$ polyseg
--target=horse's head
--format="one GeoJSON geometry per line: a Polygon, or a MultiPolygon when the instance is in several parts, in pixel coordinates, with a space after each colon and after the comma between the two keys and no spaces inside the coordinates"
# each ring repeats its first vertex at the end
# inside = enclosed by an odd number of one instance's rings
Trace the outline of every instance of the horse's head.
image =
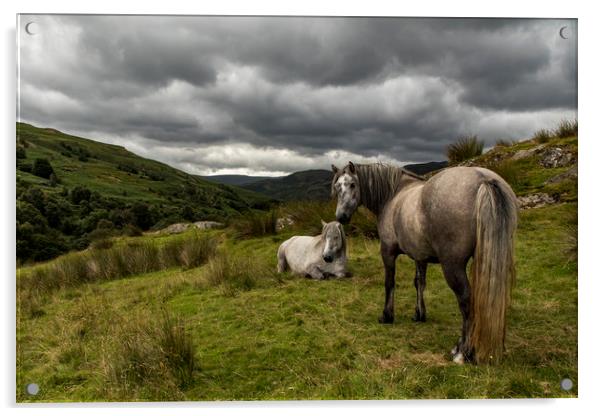
{"type": "Polygon", "coordinates": [[[359,183],[355,165],[350,161],[343,169],[339,169],[332,164],[332,168],[334,175],[331,187],[332,197],[337,196],[336,218],[340,223],[347,224],[360,203],[360,194],[359,183]]]}
{"type": "Polygon", "coordinates": [[[328,263],[332,262],[336,258],[340,258],[341,252],[345,250],[345,236],[342,225],[338,222],[335,221],[326,223],[322,220],[322,237],[325,242],[322,257],[324,261],[328,263]]]}

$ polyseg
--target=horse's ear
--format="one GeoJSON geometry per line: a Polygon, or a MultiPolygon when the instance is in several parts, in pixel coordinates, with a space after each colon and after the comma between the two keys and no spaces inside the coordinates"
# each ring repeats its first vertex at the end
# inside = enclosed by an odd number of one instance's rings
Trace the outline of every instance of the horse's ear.
{"type": "Polygon", "coordinates": [[[357,171],[356,170],[354,163],[353,165],[353,162],[349,161],[349,165],[348,163],[349,168],[349,172],[353,174],[357,171]]]}
{"type": "Polygon", "coordinates": [[[324,220],[321,219],[321,223],[324,228],[327,224],[324,220]]]}
{"type": "Polygon", "coordinates": [[[333,164],[331,166],[333,173],[336,173],[334,174],[338,173],[339,169],[333,164]]]}

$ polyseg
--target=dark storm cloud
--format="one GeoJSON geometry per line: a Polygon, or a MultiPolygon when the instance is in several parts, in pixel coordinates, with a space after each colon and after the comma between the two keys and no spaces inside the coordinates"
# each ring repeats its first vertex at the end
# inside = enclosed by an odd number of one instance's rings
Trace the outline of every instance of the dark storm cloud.
{"type": "MultiPolygon", "coordinates": [[[[576,21],[566,20],[495,19],[302,18],[79,16],[35,16],[41,30],[40,36],[21,36],[21,93],[20,116],[23,120],[83,134],[134,148],[144,154],[195,172],[243,168],[248,171],[285,172],[305,167],[326,167],[329,158],[345,157],[386,159],[399,162],[444,159],[444,147],[460,134],[477,133],[490,144],[497,138],[522,138],[565,117],[576,116],[576,21]],[[569,26],[570,40],[563,40],[557,35],[561,26],[569,26]],[[288,157],[289,165],[268,162],[276,157],[288,157]]],[[[30,20],[24,15],[21,26],[30,20]]]]}

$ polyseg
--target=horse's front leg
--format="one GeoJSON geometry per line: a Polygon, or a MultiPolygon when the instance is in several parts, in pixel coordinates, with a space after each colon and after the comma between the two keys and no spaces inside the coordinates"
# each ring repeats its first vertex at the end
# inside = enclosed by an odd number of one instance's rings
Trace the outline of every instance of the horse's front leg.
{"type": "Polygon", "coordinates": [[[416,261],[415,263],[416,269],[414,283],[416,290],[417,296],[416,301],[415,312],[413,320],[417,322],[422,322],[426,321],[426,309],[423,294],[424,290],[426,286],[426,279],[427,263],[422,261],[416,261]]]}
{"type": "Polygon", "coordinates": [[[378,319],[380,323],[394,323],[394,301],[395,279],[395,263],[398,253],[387,246],[381,243],[381,254],[385,271],[385,302],[382,316],[378,319]]]}
{"type": "Polygon", "coordinates": [[[325,274],[319,267],[314,265],[310,267],[307,273],[308,276],[314,279],[318,280],[322,280],[326,278],[325,274]]]}

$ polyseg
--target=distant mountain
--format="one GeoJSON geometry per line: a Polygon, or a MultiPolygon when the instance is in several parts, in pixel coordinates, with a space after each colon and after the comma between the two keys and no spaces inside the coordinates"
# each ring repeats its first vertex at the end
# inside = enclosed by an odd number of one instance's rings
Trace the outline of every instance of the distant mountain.
{"type": "Polygon", "coordinates": [[[328,170],[309,170],[297,172],[283,177],[265,179],[243,185],[241,187],[282,201],[311,199],[316,200],[326,200],[330,198],[330,187],[332,176],[332,172],[328,170]]]}
{"type": "Polygon", "coordinates": [[[239,186],[246,185],[259,181],[273,178],[266,176],[256,176],[238,175],[232,174],[230,175],[218,175],[202,176],[201,178],[211,182],[220,183],[224,184],[229,185],[239,186]]]}
{"type": "Polygon", "coordinates": [[[419,175],[424,175],[433,171],[437,170],[442,169],[448,166],[448,161],[442,161],[440,162],[429,162],[425,163],[413,164],[404,165],[404,168],[410,171],[419,175]]]}
{"type": "MultiPolygon", "coordinates": [[[[241,175],[223,175],[226,176],[236,176],[236,180],[240,180],[239,187],[274,198],[282,201],[311,199],[316,200],[326,200],[330,198],[330,191],[332,176],[331,170],[308,170],[294,173],[288,176],[255,180],[254,177],[248,177],[241,175]]],[[[432,171],[447,167],[447,162],[430,162],[426,163],[405,165],[404,167],[410,171],[420,175],[426,174],[432,171]]]]}

